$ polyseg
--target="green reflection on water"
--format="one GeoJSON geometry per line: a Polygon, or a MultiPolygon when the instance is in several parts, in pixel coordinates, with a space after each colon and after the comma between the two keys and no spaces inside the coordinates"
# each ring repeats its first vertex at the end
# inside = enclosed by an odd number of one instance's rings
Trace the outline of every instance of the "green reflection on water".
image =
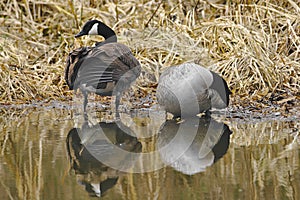
{"type": "MultiPolygon", "coordinates": [[[[0,199],[87,199],[92,194],[87,192],[87,186],[82,184],[85,180],[94,183],[105,180],[111,181],[103,197],[105,199],[237,199],[300,199],[300,170],[299,135],[299,122],[295,121],[286,122],[282,121],[269,121],[253,123],[247,123],[227,120],[232,133],[230,137],[230,144],[226,154],[203,172],[192,175],[183,174],[170,166],[148,173],[126,173],[99,166],[103,173],[98,174],[94,171],[78,173],[71,164],[67,149],[66,139],[69,131],[78,126],[77,122],[71,112],[63,109],[29,109],[2,110],[0,121],[0,148],[1,152],[0,161],[0,199]]],[[[156,116],[145,114],[141,116],[134,116],[124,115],[125,124],[130,125],[138,137],[142,135],[151,136],[158,131],[164,120],[156,116]]],[[[142,151],[151,151],[155,149],[155,140],[145,138],[138,140],[142,145],[142,151]]]]}

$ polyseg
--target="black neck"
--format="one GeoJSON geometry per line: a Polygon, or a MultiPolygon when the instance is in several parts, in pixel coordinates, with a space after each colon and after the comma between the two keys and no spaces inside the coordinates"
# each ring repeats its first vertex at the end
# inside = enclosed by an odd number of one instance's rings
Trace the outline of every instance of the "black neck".
{"type": "Polygon", "coordinates": [[[105,42],[117,42],[117,38],[115,32],[109,27],[103,23],[100,23],[98,27],[98,33],[100,33],[99,35],[103,36],[105,38],[105,42]]]}

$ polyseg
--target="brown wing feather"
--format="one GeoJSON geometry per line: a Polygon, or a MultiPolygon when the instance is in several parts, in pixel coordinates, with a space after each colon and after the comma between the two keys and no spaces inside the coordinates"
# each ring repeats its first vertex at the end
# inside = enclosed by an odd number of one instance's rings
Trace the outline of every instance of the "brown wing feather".
{"type": "Polygon", "coordinates": [[[96,57],[100,59],[105,65],[109,71],[112,71],[112,80],[117,82],[121,79],[127,78],[128,82],[131,82],[135,80],[140,74],[141,69],[140,64],[136,58],[134,57],[132,53],[128,47],[122,44],[118,43],[109,43],[94,49],[89,53],[90,54],[86,57],[96,57]],[[126,76],[124,77],[122,78],[122,76],[126,76]]]}
{"type": "Polygon", "coordinates": [[[70,89],[75,89],[79,87],[83,82],[87,86],[91,86],[96,89],[103,89],[108,82],[115,82],[122,81],[122,89],[127,88],[139,75],[141,70],[140,68],[140,64],[132,54],[129,48],[123,44],[115,43],[109,43],[101,46],[97,46],[93,48],[89,48],[87,49],[81,48],[74,51],[69,55],[67,62],[67,67],[65,76],[70,89]]]}
{"type": "Polygon", "coordinates": [[[73,90],[74,84],[74,82],[76,78],[78,70],[80,67],[84,57],[91,51],[93,47],[82,47],[77,49],[76,49],[70,53],[69,54],[66,61],[65,74],[65,79],[70,89],[73,90]]]}

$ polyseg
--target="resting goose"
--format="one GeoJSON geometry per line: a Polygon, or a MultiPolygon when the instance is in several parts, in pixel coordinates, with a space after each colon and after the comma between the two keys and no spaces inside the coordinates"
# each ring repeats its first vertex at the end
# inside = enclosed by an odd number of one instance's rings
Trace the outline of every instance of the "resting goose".
{"type": "Polygon", "coordinates": [[[86,114],[86,108],[88,101],[88,93],[94,93],[103,96],[109,96],[116,95],[116,113],[118,117],[118,109],[122,92],[130,87],[130,86],[137,78],[140,74],[141,68],[139,61],[135,58],[129,48],[123,44],[117,43],[117,38],[115,32],[109,27],[103,23],[97,20],[91,20],[86,22],[82,29],[75,37],[77,38],[86,35],[100,35],[105,38],[104,42],[98,42],[95,47],[83,47],[76,49],[68,55],[66,63],[65,75],[65,79],[70,90],[75,90],[80,89],[84,97],[84,111],[86,114]]]}
{"type": "Polygon", "coordinates": [[[172,113],[175,117],[190,116],[194,116],[200,113],[208,111],[212,108],[221,109],[227,107],[229,102],[229,94],[231,93],[225,80],[220,76],[214,72],[194,63],[186,63],[178,66],[170,67],[163,72],[160,77],[157,89],[157,97],[158,103],[164,107],[166,111],[172,113]]]}

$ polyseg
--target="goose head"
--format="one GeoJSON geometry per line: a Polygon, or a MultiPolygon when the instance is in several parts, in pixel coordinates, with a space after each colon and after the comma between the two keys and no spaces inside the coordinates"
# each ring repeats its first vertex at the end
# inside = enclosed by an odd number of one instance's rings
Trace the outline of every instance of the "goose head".
{"type": "Polygon", "coordinates": [[[75,35],[75,39],[76,38],[86,35],[100,35],[104,37],[106,42],[108,41],[111,42],[117,42],[117,38],[115,32],[108,26],[102,22],[98,20],[94,19],[95,20],[90,20],[85,23],[82,29],[79,33],[75,35]]]}

